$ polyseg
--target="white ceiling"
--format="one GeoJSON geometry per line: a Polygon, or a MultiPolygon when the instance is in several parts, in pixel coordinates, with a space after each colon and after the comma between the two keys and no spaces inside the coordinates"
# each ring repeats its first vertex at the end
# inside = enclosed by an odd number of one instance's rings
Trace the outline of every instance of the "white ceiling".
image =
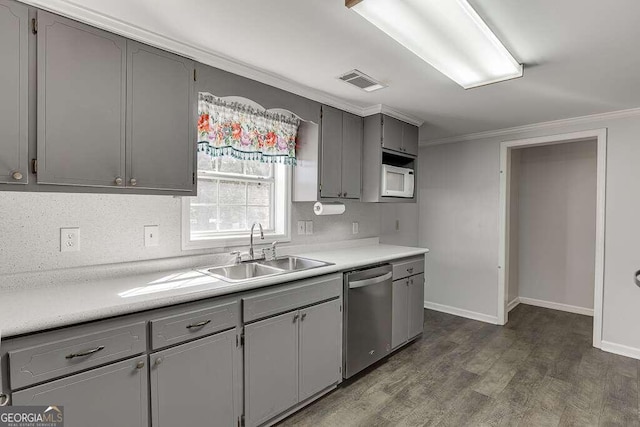
{"type": "Polygon", "coordinates": [[[362,108],[382,104],[424,120],[425,124],[420,138],[428,140],[629,108],[640,106],[640,53],[638,49],[640,37],[640,3],[636,0],[617,0],[613,2],[598,0],[470,0],[472,4],[516,58],[525,65],[525,77],[466,91],[419,59],[344,5],[344,0],[78,0],[27,0],[27,2],[53,9],[68,9],[69,4],[89,9],[120,21],[208,51],[215,52],[341,99],[362,108]],[[336,76],[355,67],[390,86],[374,93],[366,93],[337,80],[336,76]]]}

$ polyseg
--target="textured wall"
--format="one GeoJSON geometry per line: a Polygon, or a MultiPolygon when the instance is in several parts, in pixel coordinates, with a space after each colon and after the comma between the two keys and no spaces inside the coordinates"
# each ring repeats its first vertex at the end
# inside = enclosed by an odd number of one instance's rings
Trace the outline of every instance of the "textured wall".
{"type": "MultiPolygon", "coordinates": [[[[225,250],[181,251],[181,198],[164,196],[0,192],[0,274],[13,273],[162,258],[217,252],[225,250]],[[59,249],[60,227],[81,227],[81,251],[61,253],[59,249]],[[144,225],[160,225],[160,247],[144,248],[144,225]]],[[[317,217],[312,212],[313,203],[294,203],[292,213],[292,245],[320,243],[357,238],[375,237],[379,235],[380,217],[378,205],[348,202],[345,215],[317,217]],[[314,221],[314,234],[309,236],[297,236],[295,227],[297,219],[314,221]],[[351,234],[352,221],[359,221],[360,232],[356,235],[351,234]]]]}

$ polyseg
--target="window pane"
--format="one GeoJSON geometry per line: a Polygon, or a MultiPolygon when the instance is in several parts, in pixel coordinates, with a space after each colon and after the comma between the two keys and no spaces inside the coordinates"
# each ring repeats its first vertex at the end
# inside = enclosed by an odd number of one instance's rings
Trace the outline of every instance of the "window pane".
{"type": "Polygon", "coordinates": [[[190,211],[191,232],[210,231],[216,231],[217,215],[217,210],[216,206],[191,206],[190,211]]]}
{"type": "Polygon", "coordinates": [[[202,204],[217,204],[217,180],[200,179],[198,183],[197,198],[191,202],[193,203],[202,204]]]}
{"type": "Polygon", "coordinates": [[[246,208],[243,206],[220,206],[220,224],[219,229],[224,231],[233,230],[246,230],[247,226],[246,213],[246,208]]]}
{"type": "Polygon", "coordinates": [[[250,205],[265,206],[269,206],[271,197],[271,184],[265,183],[248,183],[248,199],[247,204],[250,205]]]}
{"type": "Polygon", "coordinates": [[[214,171],[215,169],[215,158],[212,157],[208,154],[202,152],[198,152],[198,164],[197,168],[198,170],[209,171],[214,171]]]}
{"type": "Polygon", "coordinates": [[[229,156],[218,157],[219,172],[243,174],[243,161],[234,158],[229,156]]]}
{"type": "Polygon", "coordinates": [[[222,205],[244,205],[246,202],[246,183],[240,182],[229,181],[225,181],[221,180],[219,187],[219,203],[222,205]]]}
{"type": "Polygon", "coordinates": [[[271,176],[271,172],[273,165],[271,164],[264,163],[257,161],[246,161],[246,170],[244,174],[252,176],[269,177],[271,176]]]}
{"type": "Polygon", "coordinates": [[[259,222],[265,228],[271,228],[270,217],[270,207],[247,207],[247,224],[250,225],[255,222],[259,222]]]}

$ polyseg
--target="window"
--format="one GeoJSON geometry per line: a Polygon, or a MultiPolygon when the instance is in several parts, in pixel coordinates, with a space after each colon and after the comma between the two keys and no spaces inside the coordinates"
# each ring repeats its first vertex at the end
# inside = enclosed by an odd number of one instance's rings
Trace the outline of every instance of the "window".
{"type": "Polygon", "coordinates": [[[289,240],[289,198],[290,174],[289,167],[279,164],[247,160],[240,160],[230,157],[212,157],[204,153],[198,153],[197,177],[198,181],[198,197],[183,198],[183,247],[189,249],[247,245],[250,226],[255,222],[261,223],[264,229],[266,241],[289,240]]]}

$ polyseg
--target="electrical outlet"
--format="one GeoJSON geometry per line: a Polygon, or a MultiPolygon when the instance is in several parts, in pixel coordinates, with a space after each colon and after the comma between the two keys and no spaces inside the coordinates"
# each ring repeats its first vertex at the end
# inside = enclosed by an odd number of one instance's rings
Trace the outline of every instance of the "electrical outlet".
{"type": "Polygon", "coordinates": [[[60,252],[74,252],[80,250],[80,228],[60,228],[60,252]]]}
{"type": "Polygon", "coordinates": [[[144,226],[144,243],[145,247],[155,247],[159,246],[159,237],[160,239],[159,230],[159,226],[155,225],[151,226],[144,226]]]}
{"type": "Polygon", "coordinates": [[[300,235],[305,235],[306,233],[306,228],[305,221],[298,221],[297,224],[297,234],[300,235]]]}
{"type": "Polygon", "coordinates": [[[313,233],[313,221],[306,221],[305,227],[307,236],[308,235],[312,235],[313,233]]]}
{"type": "Polygon", "coordinates": [[[359,223],[357,222],[353,222],[352,225],[352,234],[358,234],[359,232],[359,223]]]}

